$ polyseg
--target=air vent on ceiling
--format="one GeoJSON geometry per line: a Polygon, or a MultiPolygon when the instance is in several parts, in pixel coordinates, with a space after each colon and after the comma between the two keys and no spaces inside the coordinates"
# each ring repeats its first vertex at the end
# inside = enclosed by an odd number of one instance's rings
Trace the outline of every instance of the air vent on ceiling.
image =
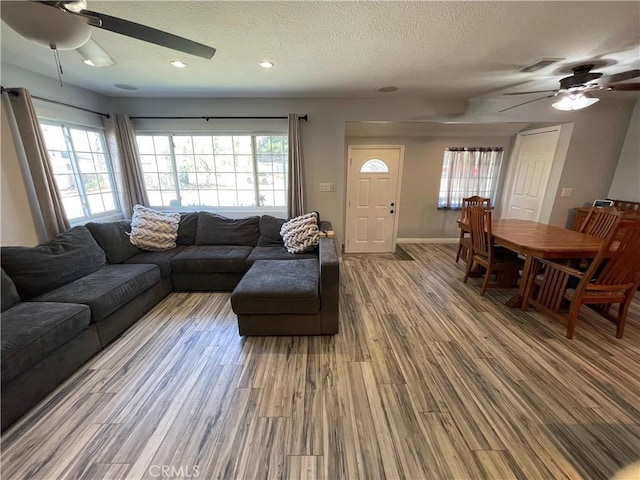
{"type": "Polygon", "coordinates": [[[519,70],[519,72],[524,73],[531,73],[542,69],[556,62],[564,60],[564,58],[545,58],[538,60],[533,63],[526,66],[519,70]]]}

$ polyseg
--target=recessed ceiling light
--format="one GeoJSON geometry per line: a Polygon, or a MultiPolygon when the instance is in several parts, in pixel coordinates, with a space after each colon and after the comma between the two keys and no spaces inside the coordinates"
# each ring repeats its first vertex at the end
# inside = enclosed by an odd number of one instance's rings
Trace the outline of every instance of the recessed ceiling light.
{"type": "Polygon", "coordinates": [[[139,88],[137,87],[126,84],[114,84],[115,87],[124,90],[132,90],[130,91],[136,90],[139,88]]]}
{"type": "Polygon", "coordinates": [[[87,65],[95,67],[96,66],[94,62],[89,59],[84,59],[83,62],[84,63],[87,65]]]}
{"type": "Polygon", "coordinates": [[[176,60],[170,62],[171,65],[177,68],[184,68],[188,65],[180,61],[176,60]]]}
{"type": "Polygon", "coordinates": [[[387,86],[383,87],[380,87],[376,90],[379,92],[385,93],[389,93],[394,92],[398,90],[398,87],[392,86],[387,86]]]}
{"type": "Polygon", "coordinates": [[[262,61],[264,62],[260,62],[259,65],[260,66],[263,68],[272,68],[274,64],[272,62],[266,61],[262,61]]]}

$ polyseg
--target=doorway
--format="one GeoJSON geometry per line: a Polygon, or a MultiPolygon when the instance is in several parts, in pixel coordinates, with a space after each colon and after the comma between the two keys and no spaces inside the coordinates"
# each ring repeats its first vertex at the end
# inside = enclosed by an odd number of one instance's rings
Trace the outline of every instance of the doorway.
{"type": "Polygon", "coordinates": [[[347,194],[345,248],[345,253],[386,253],[395,252],[398,221],[400,186],[404,153],[404,146],[391,145],[385,146],[356,146],[350,145],[348,149],[347,194]]]}

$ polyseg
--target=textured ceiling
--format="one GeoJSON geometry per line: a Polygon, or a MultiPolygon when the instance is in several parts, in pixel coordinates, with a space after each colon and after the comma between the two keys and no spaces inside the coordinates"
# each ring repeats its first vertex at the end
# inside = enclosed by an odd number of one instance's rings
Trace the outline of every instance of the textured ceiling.
{"type": "MultiPolygon", "coordinates": [[[[582,62],[596,60],[605,74],[640,67],[640,2],[410,2],[394,1],[338,2],[136,1],[103,2],[89,0],[89,9],[163,29],[214,47],[218,50],[212,61],[193,57],[95,28],[92,37],[117,61],[115,66],[98,69],[84,65],[76,51],[61,51],[64,81],[111,96],[270,97],[375,97],[380,96],[469,99],[508,91],[555,88],[564,68],[582,62]],[[542,57],[561,57],[567,59],[535,74],[516,73],[518,69],[542,57]],[[171,67],[168,62],[178,58],[189,65],[184,70],[171,67]],[[396,85],[399,91],[385,94],[376,92],[377,87],[396,85]],[[118,89],[113,84],[130,84],[139,88],[134,93],[118,89]],[[276,65],[268,71],[259,67],[258,62],[269,59],[276,65]]],[[[22,38],[2,22],[1,47],[3,69],[10,63],[55,78],[56,72],[51,52],[22,38]]]]}

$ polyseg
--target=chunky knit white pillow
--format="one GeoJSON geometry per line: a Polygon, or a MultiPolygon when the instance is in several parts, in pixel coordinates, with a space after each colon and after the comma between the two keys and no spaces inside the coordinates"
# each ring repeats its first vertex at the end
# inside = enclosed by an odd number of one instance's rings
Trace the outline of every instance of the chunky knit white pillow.
{"type": "Polygon", "coordinates": [[[303,253],[314,249],[319,244],[319,237],[318,216],[317,212],[312,212],[294,218],[284,223],[281,228],[280,233],[283,239],[285,247],[289,253],[303,253]]]}
{"type": "Polygon", "coordinates": [[[180,218],[180,213],[163,213],[137,204],[134,208],[131,225],[130,242],[141,249],[155,251],[171,249],[176,247],[177,234],[180,218]]]}

